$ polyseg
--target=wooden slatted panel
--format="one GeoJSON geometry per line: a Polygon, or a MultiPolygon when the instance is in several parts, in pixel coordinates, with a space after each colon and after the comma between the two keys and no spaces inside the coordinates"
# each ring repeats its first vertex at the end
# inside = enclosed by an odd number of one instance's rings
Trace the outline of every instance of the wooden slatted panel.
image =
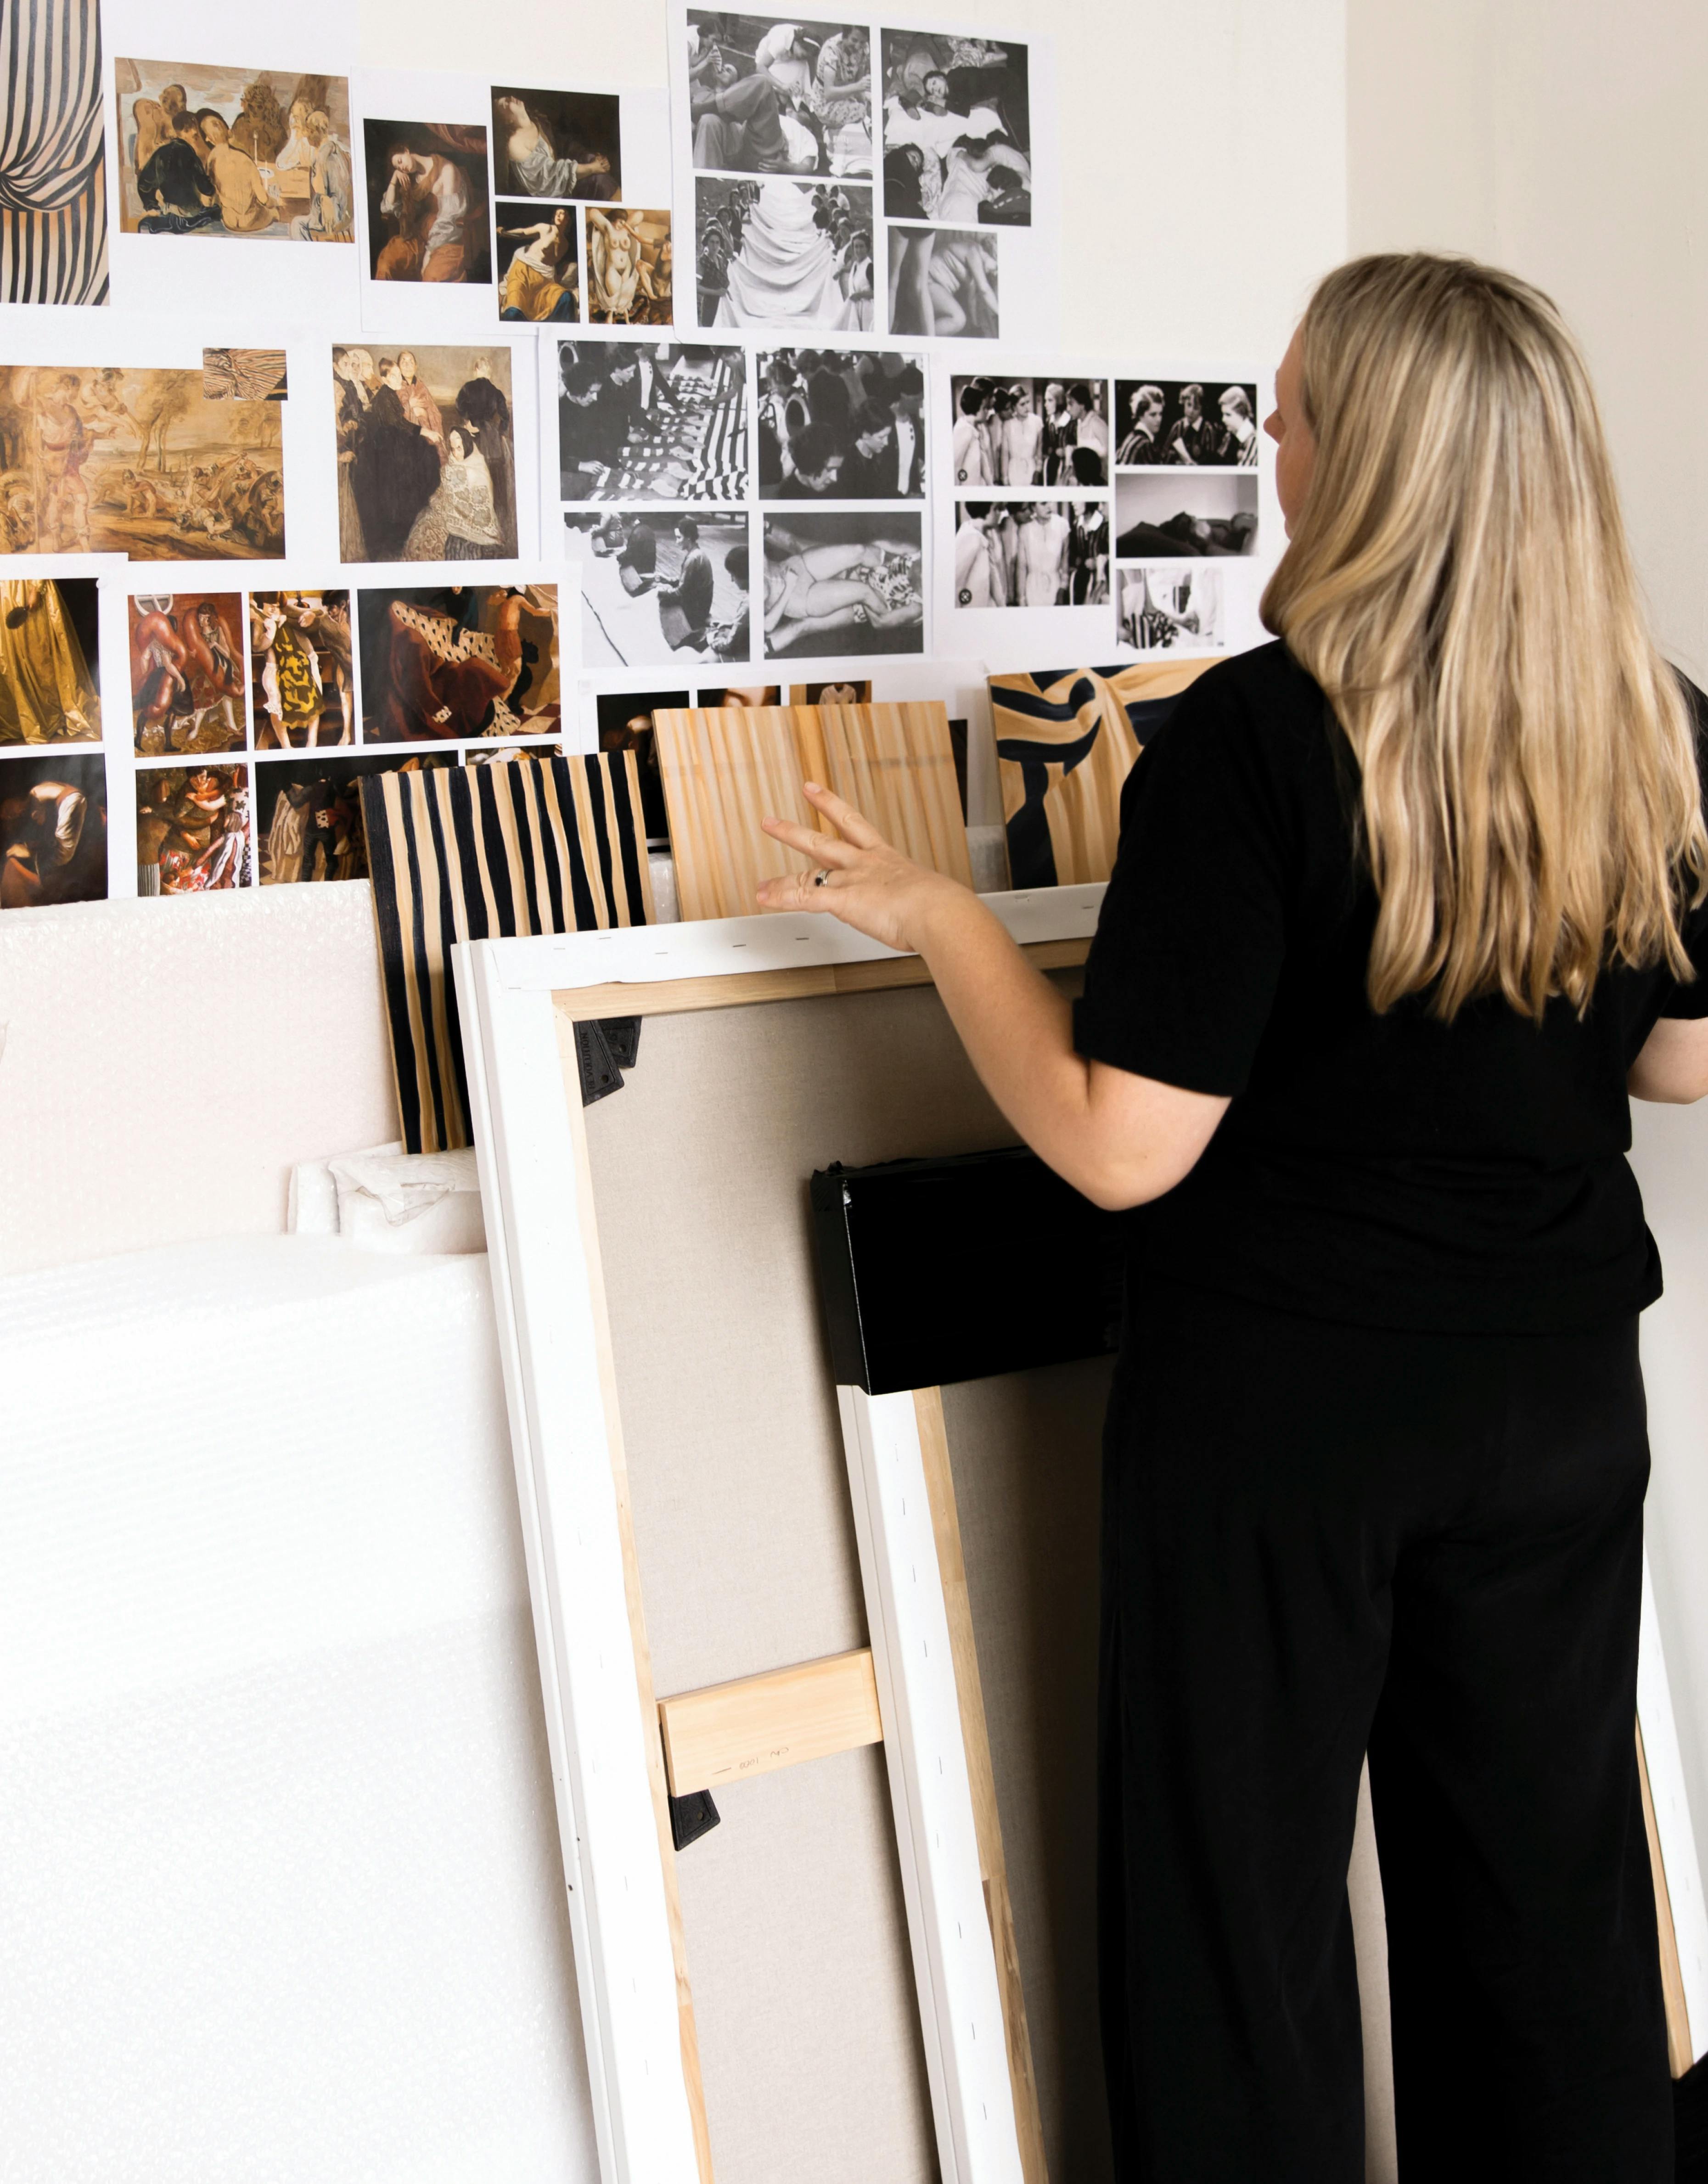
{"type": "Polygon", "coordinates": [[[725,1784],[881,1741],[882,1728],[872,1654],[863,1648],[661,1699],[658,1708],[670,1789],[677,1797],[698,1789],[718,1789],[725,1784]]]}

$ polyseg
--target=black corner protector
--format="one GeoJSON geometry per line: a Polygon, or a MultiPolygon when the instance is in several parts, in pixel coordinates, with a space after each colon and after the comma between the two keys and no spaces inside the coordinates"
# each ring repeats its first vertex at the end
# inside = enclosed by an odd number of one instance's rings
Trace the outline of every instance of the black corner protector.
{"type": "Polygon", "coordinates": [[[575,1026],[576,1047],[583,1105],[589,1106],[623,1089],[622,1076],[599,1022],[589,1020],[578,1022],[575,1026]]]}
{"type": "Polygon", "coordinates": [[[680,1797],[673,1795],[668,1798],[673,1847],[678,1853],[720,1824],[720,1815],[710,1792],[701,1789],[680,1797]]]}
{"type": "Polygon", "coordinates": [[[636,1067],[642,1022],[639,1015],[598,1020],[599,1027],[612,1058],[621,1070],[626,1072],[636,1067]]]}

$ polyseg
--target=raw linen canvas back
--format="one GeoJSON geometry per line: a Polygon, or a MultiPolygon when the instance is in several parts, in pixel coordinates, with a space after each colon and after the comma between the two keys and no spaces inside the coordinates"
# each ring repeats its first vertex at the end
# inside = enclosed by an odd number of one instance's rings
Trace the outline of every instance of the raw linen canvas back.
{"type": "MultiPolygon", "coordinates": [[[[662,1696],[863,1645],[867,1634],[846,1472],[811,1255],[806,1184],[815,1167],[992,1148],[1013,1139],[974,1077],[934,991],[914,989],[649,1017],[623,1094],[586,1111],[587,1134],[655,1688],[662,1696]]],[[[882,1751],[871,1747],[718,1791],[723,1825],[680,1855],[678,1869],[716,2176],[721,2184],[906,2184],[938,2173],[882,1751]]],[[[1097,2184],[1109,2175],[1096,2042],[1090,1896],[1097,1438],[1107,1365],[1096,1363],[952,1389],[945,1397],[1051,2173],[1058,2184],[1097,2184]]]]}

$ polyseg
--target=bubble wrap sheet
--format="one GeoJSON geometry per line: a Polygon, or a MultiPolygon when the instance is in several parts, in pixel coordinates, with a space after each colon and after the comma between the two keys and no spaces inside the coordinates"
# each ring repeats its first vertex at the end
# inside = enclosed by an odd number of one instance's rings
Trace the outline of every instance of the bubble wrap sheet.
{"type": "Polygon", "coordinates": [[[583,2184],[597,2169],[519,1529],[484,1258],[367,1256],[336,1242],[294,1236],[157,1251],[0,1281],[6,1413],[0,1457],[0,2176],[8,2184],[193,2179],[583,2184]]]}

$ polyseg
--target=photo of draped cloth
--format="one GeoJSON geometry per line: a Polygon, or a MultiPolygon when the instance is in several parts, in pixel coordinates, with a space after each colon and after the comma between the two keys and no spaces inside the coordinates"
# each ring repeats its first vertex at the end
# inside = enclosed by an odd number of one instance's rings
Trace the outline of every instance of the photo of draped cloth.
{"type": "Polygon", "coordinates": [[[713,323],[719,326],[811,327],[826,330],[858,330],[862,321],[857,303],[844,294],[840,281],[837,255],[829,234],[816,223],[810,194],[792,181],[767,181],[761,186],[756,203],[744,222],[740,248],[728,264],[728,286],[720,301],[713,323]]]}
{"type": "Polygon", "coordinates": [[[1113,871],[1119,831],[1121,790],[1143,744],[1168,716],[1182,690],[1213,662],[1203,659],[1164,665],[1080,670],[1040,677],[1027,674],[999,675],[988,679],[1013,887],[1016,889],[1104,882],[1113,871]]]}
{"type": "Polygon", "coordinates": [[[97,0],[8,0],[0,13],[0,60],[9,93],[0,122],[0,300],[17,304],[105,304],[109,299],[100,21],[97,0]]]}
{"type": "Polygon", "coordinates": [[[0,745],[95,741],[100,737],[99,705],[84,652],[55,583],[39,579],[0,583],[0,745]]]}

